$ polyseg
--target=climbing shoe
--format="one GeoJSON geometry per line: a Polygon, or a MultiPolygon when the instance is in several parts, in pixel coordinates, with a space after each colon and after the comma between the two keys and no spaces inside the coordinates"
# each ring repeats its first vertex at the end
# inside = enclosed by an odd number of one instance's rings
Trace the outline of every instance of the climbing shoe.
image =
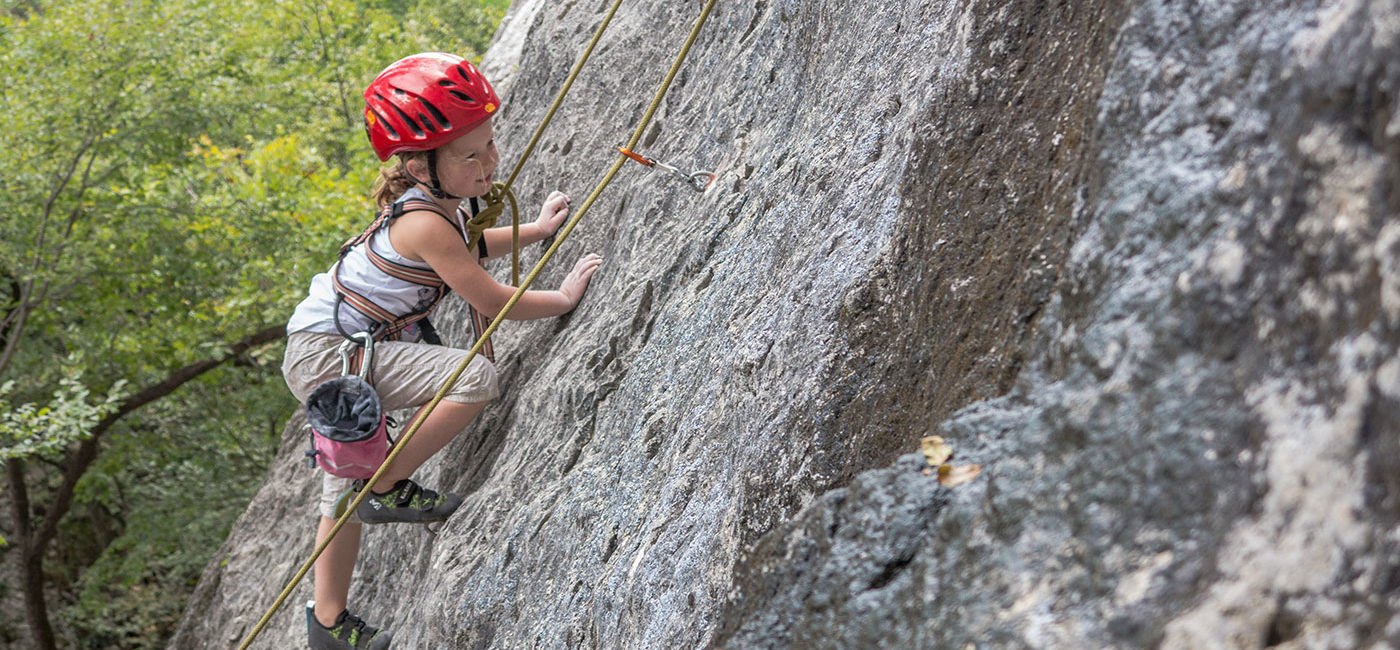
{"type": "Polygon", "coordinates": [[[326,628],[315,618],[313,605],[306,608],[309,647],[314,650],[386,650],[390,647],[391,633],[370,626],[358,617],[345,610],[338,616],[333,626],[326,628]]]}
{"type": "Polygon", "coordinates": [[[420,486],[407,478],[395,484],[387,493],[379,494],[372,491],[357,508],[356,514],[366,524],[401,522],[420,523],[442,521],[448,518],[461,503],[461,498],[453,494],[441,494],[420,486]]]}

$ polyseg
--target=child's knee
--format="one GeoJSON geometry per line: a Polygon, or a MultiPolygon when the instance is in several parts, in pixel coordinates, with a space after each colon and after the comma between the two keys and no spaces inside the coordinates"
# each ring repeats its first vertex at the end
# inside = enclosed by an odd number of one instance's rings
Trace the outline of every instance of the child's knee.
{"type": "Polygon", "coordinates": [[[478,357],[470,364],[469,371],[470,377],[464,377],[457,383],[462,389],[458,394],[463,402],[478,403],[484,405],[500,396],[500,391],[498,373],[494,364],[485,358],[478,357]]]}

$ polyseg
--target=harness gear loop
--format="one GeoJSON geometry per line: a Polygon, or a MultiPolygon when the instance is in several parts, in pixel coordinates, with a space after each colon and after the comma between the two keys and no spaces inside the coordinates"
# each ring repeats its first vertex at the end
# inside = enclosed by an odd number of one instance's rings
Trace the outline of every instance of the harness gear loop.
{"type": "MultiPolygon", "coordinates": [[[[380,479],[438,404],[445,399],[447,393],[465,371],[470,362],[479,354],[491,336],[600,195],[620,170],[627,157],[621,153],[579,209],[556,235],[554,243],[549,247],[486,330],[477,338],[476,342],[429,403],[422,408],[374,476],[366,480],[366,485],[373,485],[380,479]]],[[[350,516],[368,496],[370,490],[362,490],[339,518],[325,537],[288,583],[282,592],[244,640],[237,650],[246,650],[314,565],[336,535],[348,522],[350,516]]],[[[635,147],[648,127],[714,7],[716,0],[707,0],[701,13],[627,145],[628,149],[635,147]]],[[[595,43],[603,28],[607,25],[620,2],[616,0],[612,10],[595,35],[595,43]]],[[[556,100],[556,108],[563,98],[563,93],[556,100]]],[[[582,59],[574,71],[582,67],[582,59]]]]}
{"type": "Polygon", "coordinates": [[[697,192],[705,192],[718,176],[712,171],[698,170],[688,174],[673,166],[661,162],[655,159],[642,155],[622,146],[616,146],[617,150],[625,156],[641,164],[654,170],[658,168],[667,171],[676,176],[697,192]]]}

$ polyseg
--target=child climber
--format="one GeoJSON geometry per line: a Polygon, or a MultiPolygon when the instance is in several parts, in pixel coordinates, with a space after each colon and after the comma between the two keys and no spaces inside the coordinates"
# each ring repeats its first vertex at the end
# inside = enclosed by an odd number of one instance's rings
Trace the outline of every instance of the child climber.
{"type": "MultiPolygon", "coordinates": [[[[425,406],[468,353],[423,341],[437,339],[423,320],[448,287],[463,297],[474,310],[497,315],[516,290],[491,278],[480,262],[512,248],[510,228],[472,228],[477,200],[490,191],[499,159],[490,119],[500,103],[490,84],[472,64],[451,54],[427,53],[407,57],[388,66],[366,89],[365,125],[371,144],[381,161],[398,156],[381,174],[373,195],[387,218],[355,240],[332,270],[314,277],[308,296],[297,307],[288,324],[288,345],[282,370],[291,391],[302,403],[318,384],[341,375],[340,344],[351,334],[370,331],[376,339],[369,375],[386,411],[425,406]]],[[[478,354],[405,446],[349,521],[321,554],[314,567],[314,606],[307,609],[308,640],[312,650],[389,648],[390,633],[370,626],[345,609],[363,523],[444,521],[461,503],[461,498],[424,488],[410,479],[415,470],[468,425],[499,392],[495,368],[488,359],[478,354]]],[[[512,319],[546,318],[570,312],[579,302],[602,258],[591,254],[580,259],[556,291],[526,291],[510,313],[512,319]]],[[[533,244],[553,235],[569,214],[570,197],[556,191],[548,196],[535,223],[520,226],[520,241],[533,244]]],[[[336,499],[359,484],[327,474],[323,478],[317,545],[330,533],[336,499]]]]}

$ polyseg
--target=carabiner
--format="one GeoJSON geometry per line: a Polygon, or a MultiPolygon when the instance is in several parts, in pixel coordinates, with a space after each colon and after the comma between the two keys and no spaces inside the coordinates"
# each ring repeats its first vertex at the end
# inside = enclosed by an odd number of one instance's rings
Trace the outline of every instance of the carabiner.
{"type": "Polygon", "coordinates": [[[370,331],[362,331],[351,334],[349,338],[343,341],[339,347],[339,352],[342,363],[342,376],[349,376],[352,356],[352,348],[357,345],[364,348],[358,375],[361,379],[368,381],[369,373],[373,360],[374,339],[370,331]]]}

